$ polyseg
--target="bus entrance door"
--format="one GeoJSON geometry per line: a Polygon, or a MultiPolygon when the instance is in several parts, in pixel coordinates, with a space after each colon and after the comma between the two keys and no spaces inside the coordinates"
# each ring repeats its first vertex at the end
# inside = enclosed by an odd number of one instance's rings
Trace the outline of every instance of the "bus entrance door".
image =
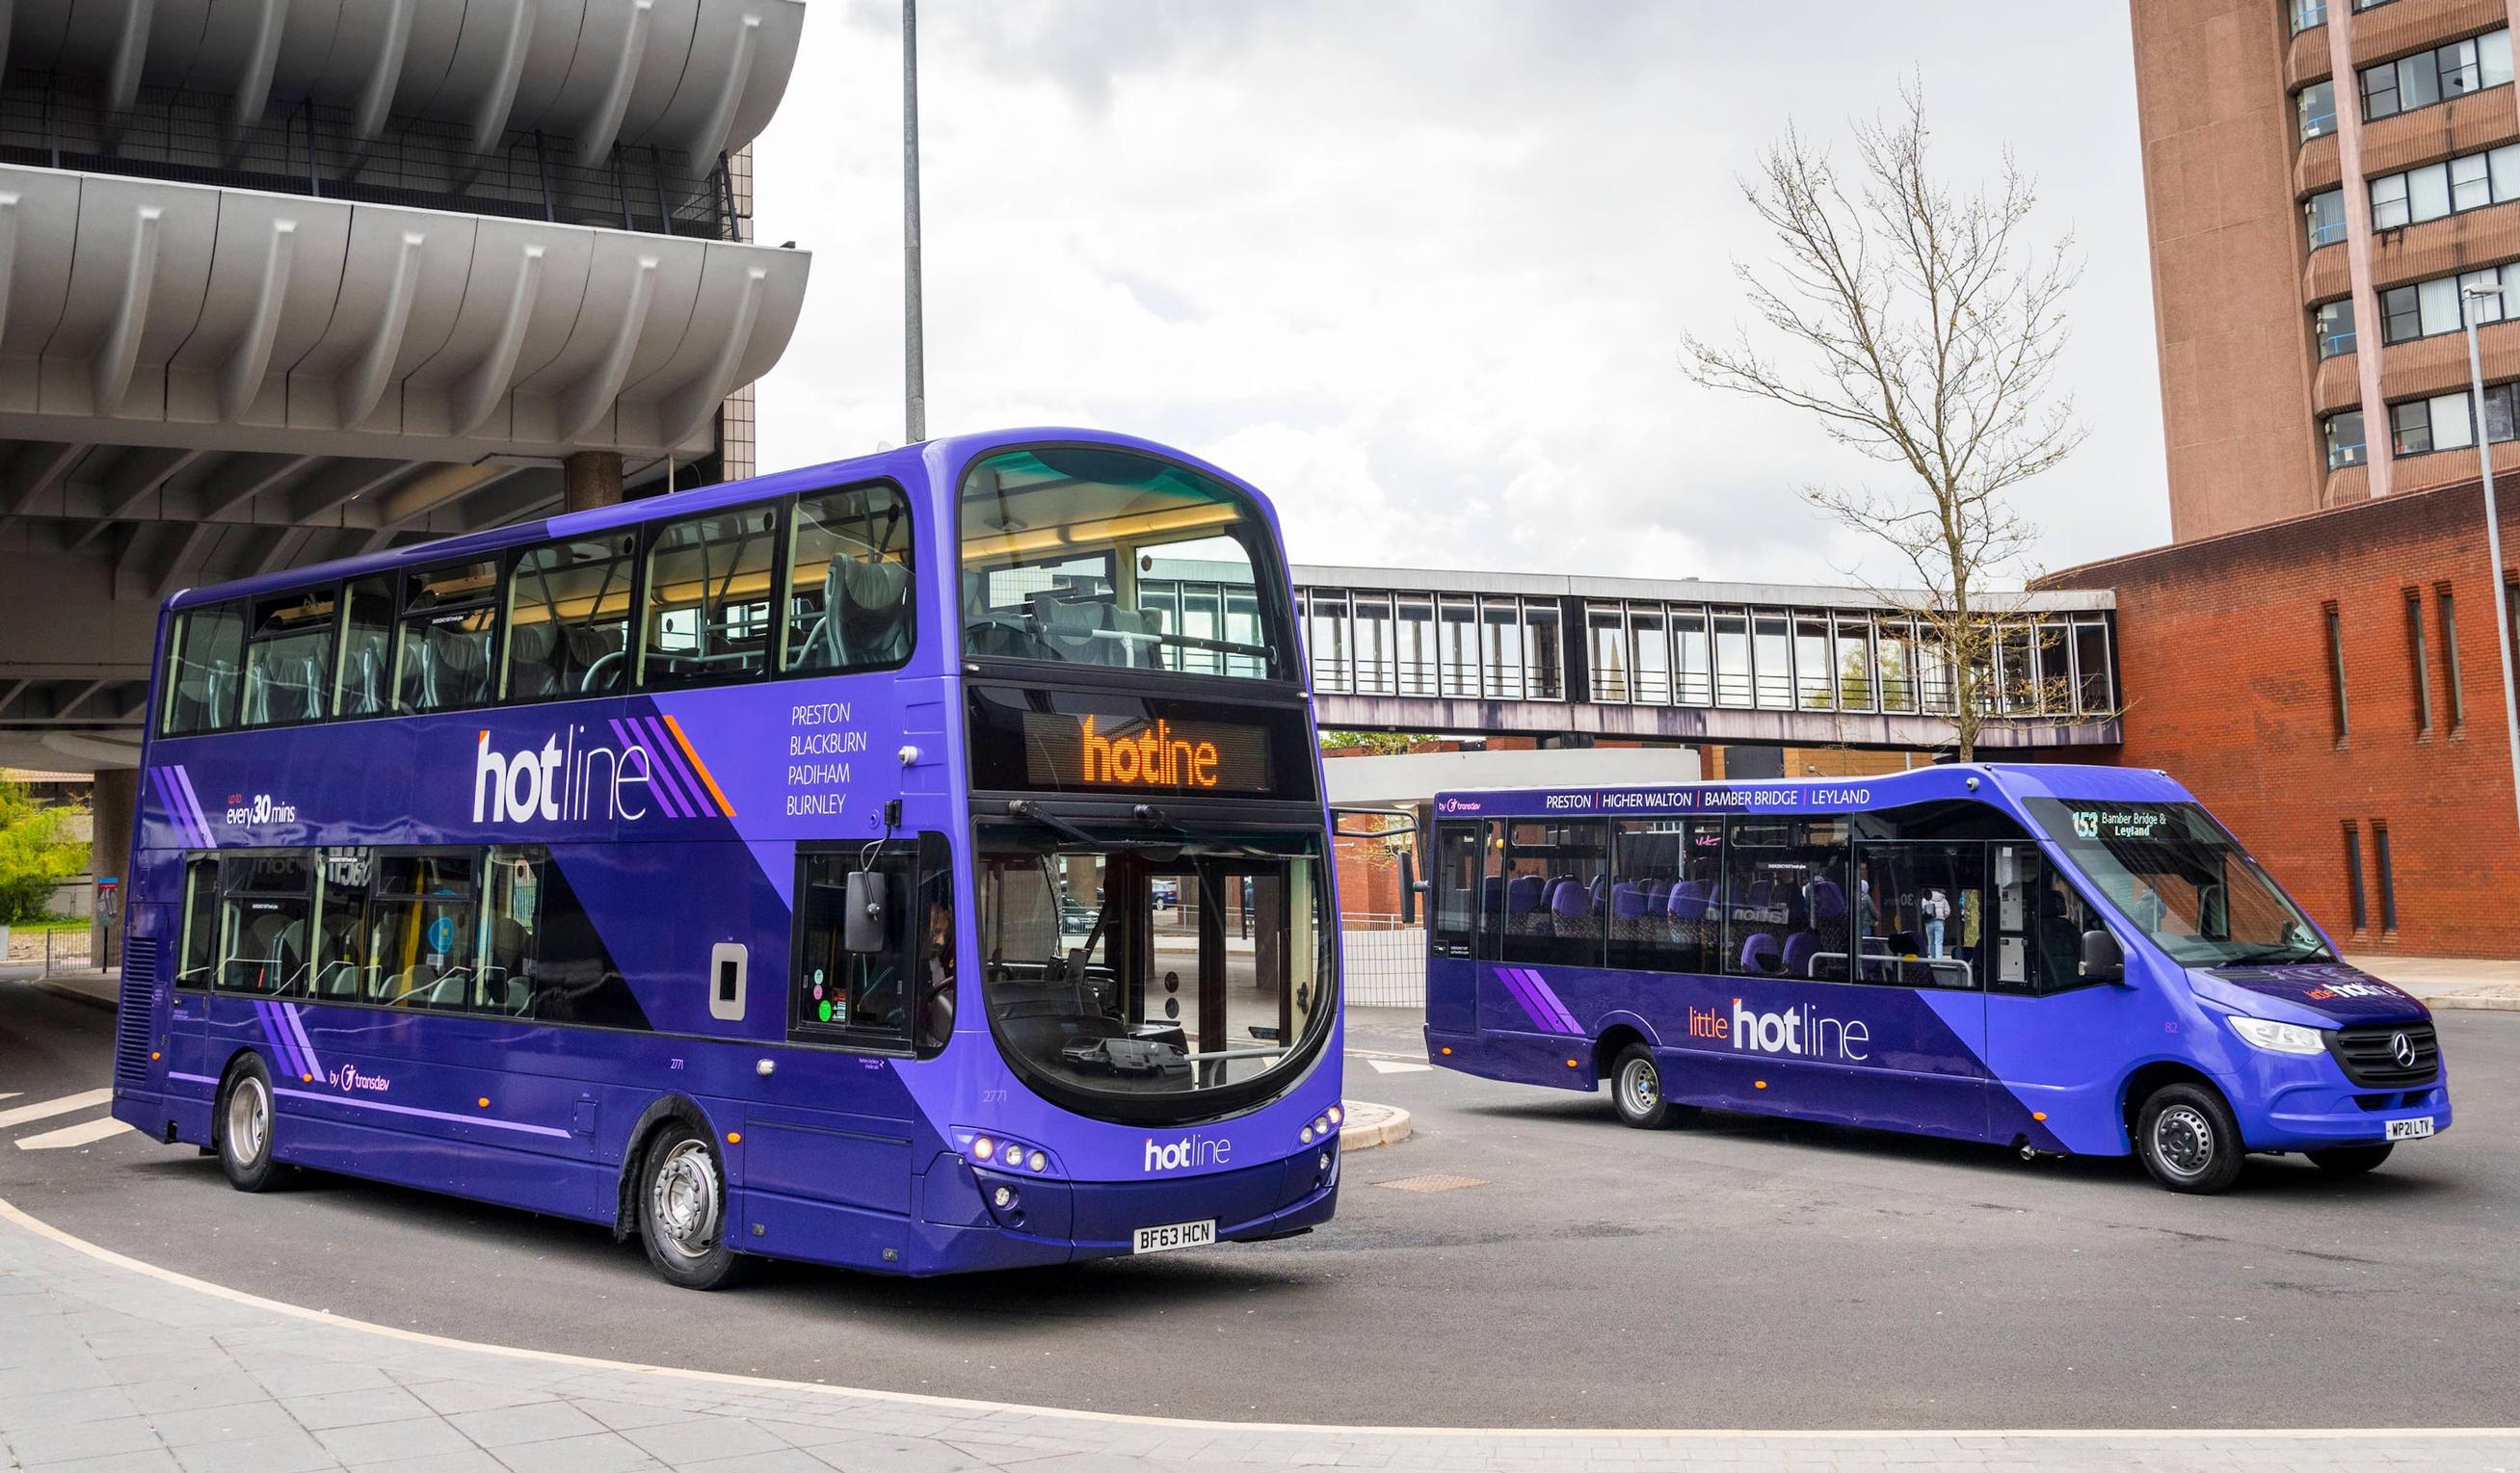
{"type": "Polygon", "coordinates": [[[1439,822],[1432,830],[1430,876],[1433,904],[1428,932],[1425,1008],[1426,1027],[1433,1033],[1473,1035],[1480,1025],[1476,1001],[1479,965],[1476,960],[1483,888],[1492,888],[1483,877],[1494,872],[1494,852],[1482,842],[1480,826],[1473,822],[1439,822]]]}
{"type": "Polygon", "coordinates": [[[1990,915],[1985,844],[1974,841],[1868,841],[1859,845],[1855,965],[1859,981],[1894,990],[1879,995],[1899,1012],[1872,1027],[1870,1069],[1882,1093],[1878,1102],[1897,1128],[1978,1139],[1986,1133],[1986,987],[1996,931],[1990,915]]]}

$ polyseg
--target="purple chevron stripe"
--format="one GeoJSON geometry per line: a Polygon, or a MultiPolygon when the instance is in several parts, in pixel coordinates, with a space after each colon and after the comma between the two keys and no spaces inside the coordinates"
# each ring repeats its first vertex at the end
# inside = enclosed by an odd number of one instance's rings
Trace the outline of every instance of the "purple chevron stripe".
{"type": "Polygon", "coordinates": [[[668,817],[681,818],[687,816],[679,794],[672,784],[671,776],[662,763],[622,721],[615,719],[608,723],[616,738],[626,750],[635,748],[647,756],[652,776],[651,789],[657,797],[658,805],[668,817]]]}
{"type": "Polygon", "coordinates": [[[1559,1026],[1569,1034],[1580,1034],[1584,1032],[1570,1011],[1538,971],[1526,969],[1523,975],[1545,1006],[1551,1011],[1559,1026]]]}
{"type": "Polygon", "coordinates": [[[668,736],[653,723],[630,716],[628,724],[658,768],[673,782],[691,817],[707,817],[711,811],[698,784],[680,758],[668,736]]]}
{"type": "Polygon", "coordinates": [[[1554,1027],[1553,1021],[1539,1003],[1520,973],[1511,968],[1499,968],[1496,975],[1535,1025],[1546,1029],[1554,1027]]]}
{"type": "Polygon", "coordinates": [[[152,770],[170,823],[175,829],[180,842],[186,847],[207,847],[207,836],[201,831],[176,785],[173,768],[161,766],[152,770]]]}
{"type": "Polygon", "coordinates": [[[297,1054],[294,1040],[285,1023],[280,1018],[278,1004],[258,999],[253,1005],[265,1033],[278,1054],[287,1074],[300,1076],[313,1072],[297,1054]]]}
{"type": "Polygon", "coordinates": [[[301,1009],[283,1004],[277,1004],[293,1037],[295,1044],[307,1065],[307,1072],[321,1078],[324,1073],[303,1021],[301,1009]]]}
{"type": "Polygon", "coordinates": [[[190,807],[194,821],[198,826],[207,847],[217,847],[217,839],[185,768],[178,764],[171,770],[190,807]]]}
{"type": "Polygon", "coordinates": [[[657,748],[664,752],[678,776],[693,795],[696,812],[702,816],[721,817],[713,800],[684,760],[680,745],[664,727],[660,719],[652,716],[644,719],[633,718],[633,723],[651,734],[657,748]]]}
{"type": "Polygon", "coordinates": [[[152,788],[161,805],[166,811],[169,823],[175,829],[180,843],[191,848],[192,837],[182,816],[177,812],[175,803],[169,791],[163,768],[151,767],[146,770],[152,788]]]}
{"type": "Polygon", "coordinates": [[[568,1130],[472,1115],[391,1104],[374,1100],[292,1089],[274,1089],[276,1095],[383,1112],[417,1118],[452,1122],[565,1139],[572,1138],[568,1130]]]}

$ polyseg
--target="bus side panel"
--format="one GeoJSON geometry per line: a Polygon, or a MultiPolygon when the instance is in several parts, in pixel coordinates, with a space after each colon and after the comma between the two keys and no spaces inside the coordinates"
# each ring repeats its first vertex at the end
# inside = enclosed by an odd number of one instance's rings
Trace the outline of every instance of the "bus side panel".
{"type": "Polygon", "coordinates": [[[2148,981],[2138,988],[2098,984],[2044,996],[1998,994],[1989,998],[1989,1061],[1996,1080],[1994,1127],[2000,1139],[2023,1133],[2048,1149],[2039,1133],[2053,1137],[2053,1148],[2082,1154],[2120,1155],[2131,1149],[2118,1098],[2124,1079],[2142,1060],[2187,1056],[2183,1023],[2156,995],[2157,984],[2148,981]]]}

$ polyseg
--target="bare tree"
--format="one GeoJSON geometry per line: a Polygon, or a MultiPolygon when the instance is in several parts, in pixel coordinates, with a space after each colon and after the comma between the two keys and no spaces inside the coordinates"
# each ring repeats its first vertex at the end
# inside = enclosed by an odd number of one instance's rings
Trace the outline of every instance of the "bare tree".
{"type": "Polygon", "coordinates": [[[2063,460],[2085,434],[2052,375],[2069,334],[2061,302],[2081,273],[2069,235],[2044,246],[2028,238],[2036,187],[2007,154],[1996,186],[1957,192],[1929,169],[1929,130],[1920,84],[1910,81],[1899,116],[1852,123],[1860,168],[1843,182],[1827,155],[1791,125],[1741,189],[1780,248],[1763,269],[1735,261],[1752,306],[1795,360],[1789,364],[1761,349],[1746,328],[1731,346],[1688,336],[1683,369],[1697,383],[1810,411],[1832,439],[1908,472],[1894,487],[1806,487],[1803,496],[1837,521],[1891,548],[1914,578],[1911,591],[1881,596],[1918,620],[1926,670],[1946,670],[1959,758],[1970,761],[1999,692],[1991,688],[1995,645],[2020,633],[2011,600],[1991,597],[1987,584],[2023,565],[2038,530],[2019,514],[2006,493],[2063,460]]]}

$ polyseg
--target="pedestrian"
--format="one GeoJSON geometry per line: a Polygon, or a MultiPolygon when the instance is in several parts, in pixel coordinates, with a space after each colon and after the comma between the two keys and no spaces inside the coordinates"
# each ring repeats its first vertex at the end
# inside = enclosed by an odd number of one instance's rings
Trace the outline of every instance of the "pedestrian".
{"type": "Polygon", "coordinates": [[[1945,925],[1952,913],[1951,905],[1942,889],[1931,889],[1919,906],[1925,935],[1928,960],[1942,960],[1944,956],[1945,925]]]}

